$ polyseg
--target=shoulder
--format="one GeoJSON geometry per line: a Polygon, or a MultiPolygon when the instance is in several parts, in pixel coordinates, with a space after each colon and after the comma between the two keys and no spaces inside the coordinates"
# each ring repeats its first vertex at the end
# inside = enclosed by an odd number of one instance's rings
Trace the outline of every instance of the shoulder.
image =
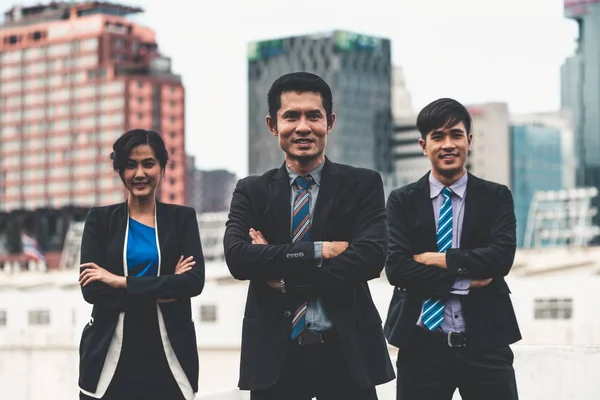
{"type": "Polygon", "coordinates": [[[86,221],[93,219],[102,218],[107,218],[115,213],[121,207],[123,207],[123,203],[114,204],[102,206],[95,206],[90,208],[86,217],[86,221]]]}
{"type": "Polygon", "coordinates": [[[165,210],[165,213],[170,215],[176,218],[186,219],[191,217],[196,218],[196,211],[193,207],[181,205],[164,203],[158,203],[157,201],[157,205],[158,205],[165,210]]]}
{"type": "Polygon", "coordinates": [[[494,196],[502,197],[507,195],[511,195],[511,192],[507,185],[502,184],[495,182],[486,180],[475,176],[469,173],[469,182],[471,182],[477,186],[481,188],[490,194],[494,196]]]}
{"type": "Polygon", "coordinates": [[[237,185],[238,188],[243,187],[253,187],[267,184],[272,180],[276,173],[277,173],[278,169],[271,169],[260,175],[250,175],[246,177],[239,179],[237,185]]]}
{"type": "Polygon", "coordinates": [[[389,195],[389,199],[392,200],[404,201],[405,198],[411,194],[418,184],[418,182],[414,182],[397,188],[391,191],[389,195]]]}
{"type": "Polygon", "coordinates": [[[382,182],[382,178],[379,173],[371,169],[361,167],[357,167],[345,164],[331,162],[334,167],[339,175],[340,175],[345,179],[349,179],[353,181],[360,182],[367,182],[371,183],[376,182],[382,182]]]}

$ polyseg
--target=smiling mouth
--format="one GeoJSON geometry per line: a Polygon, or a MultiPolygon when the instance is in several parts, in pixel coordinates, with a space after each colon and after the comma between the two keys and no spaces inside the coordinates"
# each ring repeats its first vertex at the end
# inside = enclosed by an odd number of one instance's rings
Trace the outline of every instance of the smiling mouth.
{"type": "Polygon", "coordinates": [[[298,144],[309,144],[314,142],[314,140],[307,138],[303,138],[301,139],[295,139],[293,142],[293,143],[298,144]]]}
{"type": "Polygon", "coordinates": [[[444,155],[440,155],[440,157],[441,159],[450,160],[457,158],[458,158],[458,154],[442,154],[444,155]]]}

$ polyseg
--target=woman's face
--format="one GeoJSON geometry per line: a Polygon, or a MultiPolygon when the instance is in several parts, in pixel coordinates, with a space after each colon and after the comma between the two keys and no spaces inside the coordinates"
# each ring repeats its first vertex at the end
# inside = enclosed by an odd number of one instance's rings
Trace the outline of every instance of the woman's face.
{"type": "Polygon", "coordinates": [[[154,197],[157,185],[162,175],[163,171],[152,147],[147,144],[142,144],[133,148],[128,158],[123,175],[125,185],[132,196],[144,198],[148,196],[154,197]]]}

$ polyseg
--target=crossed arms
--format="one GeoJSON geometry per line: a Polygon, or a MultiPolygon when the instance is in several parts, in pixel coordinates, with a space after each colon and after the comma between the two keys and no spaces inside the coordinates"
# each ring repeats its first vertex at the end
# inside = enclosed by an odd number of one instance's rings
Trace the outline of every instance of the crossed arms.
{"type": "Polygon", "coordinates": [[[107,225],[97,209],[92,208],[89,212],[85,222],[81,248],[81,260],[79,281],[84,299],[89,303],[101,307],[117,309],[121,309],[127,297],[135,296],[155,299],[159,302],[164,302],[193,297],[201,293],[204,285],[204,263],[195,212],[191,209],[183,222],[181,233],[184,254],[191,255],[186,258],[182,255],[179,259],[175,270],[177,274],[154,277],[138,277],[130,276],[126,277],[110,272],[111,268],[106,265],[106,237],[107,233],[103,227],[107,225]]]}
{"type": "Polygon", "coordinates": [[[506,276],[511,269],[516,247],[516,223],[512,195],[506,186],[498,186],[497,201],[494,210],[488,242],[488,246],[474,249],[450,249],[445,253],[428,252],[415,255],[407,223],[409,213],[411,212],[407,206],[407,194],[401,190],[396,190],[390,194],[387,205],[390,238],[388,259],[386,265],[386,274],[391,285],[402,287],[425,296],[444,296],[450,292],[457,278],[461,277],[471,279],[471,288],[484,287],[494,279],[506,276]]]}
{"type": "Polygon", "coordinates": [[[255,243],[250,235],[250,230],[262,225],[253,210],[246,179],[239,180],[234,192],[224,240],[225,255],[228,267],[235,278],[241,280],[278,281],[283,277],[287,283],[294,282],[304,285],[318,286],[355,284],[379,277],[384,265],[387,251],[387,226],[382,181],[377,173],[378,179],[365,180],[365,185],[360,188],[359,202],[360,212],[355,224],[354,233],[346,248],[338,254],[346,244],[342,242],[323,242],[323,259],[320,267],[314,252],[314,242],[307,242],[280,244],[255,243]]]}

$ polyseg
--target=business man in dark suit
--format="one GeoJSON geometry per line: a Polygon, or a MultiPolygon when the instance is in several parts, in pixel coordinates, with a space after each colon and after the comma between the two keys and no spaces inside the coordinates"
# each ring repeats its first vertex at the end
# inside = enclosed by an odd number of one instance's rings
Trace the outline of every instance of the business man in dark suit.
{"type": "Polygon", "coordinates": [[[389,196],[387,207],[390,240],[386,271],[387,277],[395,288],[384,330],[389,343],[400,348],[397,363],[397,400],[450,400],[457,387],[464,400],[514,400],[518,398],[513,367],[513,354],[509,346],[521,338],[509,295],[510,291],[504,279],[511,269],[516,247],[516,225],[512,195],[506,186],[477,178],[466,170],[467,155],[473,138],[471,132],[472,121],[467,109],[454,99],[438,99],[427,106],[418,114],[417,125],[422,137],[419,141],[424,154],[431,160],[431,171],[418,181],[393,191],[389,196]]]}
{"type": "Polygon", "coordinates": [[[394,376],[381,326],[381,320],[372,300],[367,281],[379,277],[384,265],[387,251],[387,228],[382,180],[375,171],[330,162],[324,155],[327,138],[335,122],[330,87],[319,77],[309,73],[293,73],[282,76],[274,82],[268,94],[269,114],[266,119],[269,130],[277,138],[285,156],[284,164],[259,176],[251,176],[239,181],[233,195],[224,241],[226,263],[235,279],[250,281],[243,323],[240,388],[251,391],[252,400],[273,399],[307,400],[316,396],[318,400],[356,399],[377,399],[375,386],[392,380],[394,376]]]}

